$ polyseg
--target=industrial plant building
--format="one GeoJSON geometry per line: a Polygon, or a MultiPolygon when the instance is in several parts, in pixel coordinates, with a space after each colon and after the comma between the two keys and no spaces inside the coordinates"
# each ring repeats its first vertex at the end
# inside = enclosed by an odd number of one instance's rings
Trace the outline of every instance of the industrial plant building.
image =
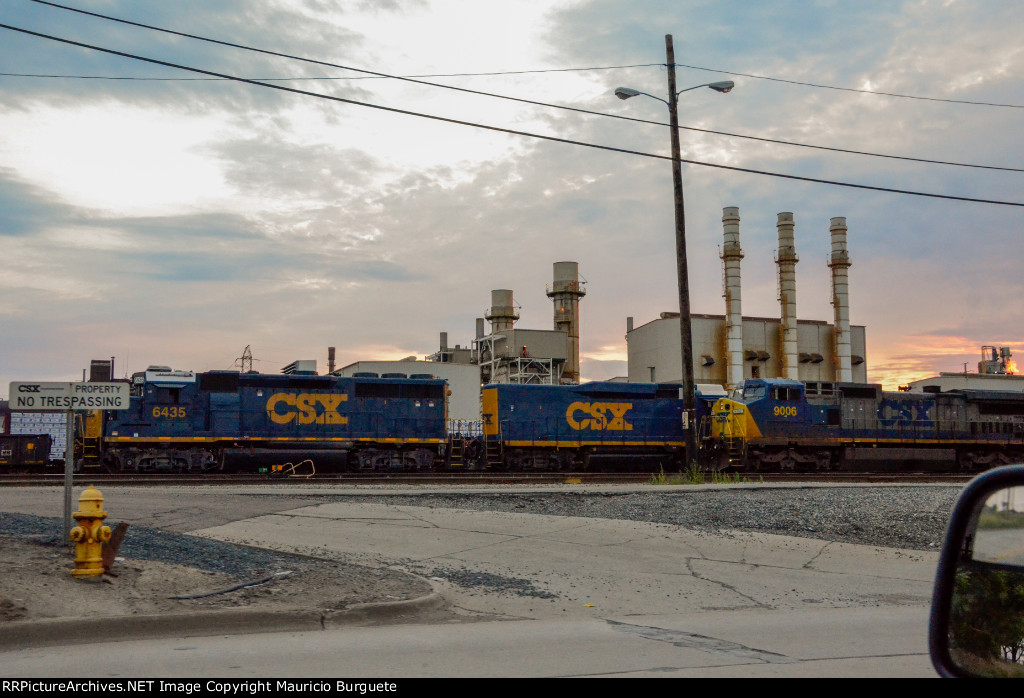
{"type": "MultiPolygon", "coordinates": [[[[779,213],[777,218],[778,250],[775,261],[778,267],[780,318],[742,317],[740,263],[743,257],[739,235],[739,208],[725,207],[722,218],[724,237],[722,252],[726,315],[691,315],[692,348],[695,382],[719,384],[732,389],[749,378],[786,378],[807,382],[810,391],[835,382],[867,382],[865,327],[849,325],[848,270],[851,265],[846,242],[847,229],[845,217],[832,218],[830,223],[831,251],[828,264],[831,270],[834,325],[821,321],[798,320],[796,308],[796,265],[800,258],[796,255],[793,213],[779,213]]],[[[627,318],[628,381],[636,382],[679,382],[682,369],[679,313],[665,312],[658,319],[634,328],[632,318],[627,318]]]]}
{"type": "MultiPolygon", "coordinates": [[[[749,378],[789,378],[808,383],[808,391],[828,391],[835,382],[867,382],[865,327],[849,323],[847,227],[845,218],[830,219],[831,252],[829,261],[835,322],[797,319],[796,254],[793,213],[778,213],[778,250],[775,261],[778,267],[780,314],[778,318],[742,317],[741,300],[739,208],[723,208],[724,243],[722,249],[725,315],[691,314],[695,383],[733,388],[749,378]]],[[[447,332],[441,332],[438,350],[419,362],[413,357],[400,361],[361,361],[331,372],[337,375],[432,376],[448,380],[451,389],[450,416],[454,419],[472,419],[479,414],[480,387],[493,383],[546,384],[574,384],[580,382],[580,302],[587,292],[576,262],[554,262],[552,282],[545,291],[553,304],[553,329],[516,328],[520,315],[512,289],[499,289],[491,291],[491,304],[482,318],[477,318],[472,344],[449,346],[447,332]]],[[[634,328],[632,317],[625,321],[629,382],[681,382],[680,322],[678,312],[664,312],[658,318],[634,328]]]]}
{"type": "MultiPolygon", "coordinates": [[[[801,320],[797,324],[797,375],[783,376],[783,357],[780,353],[782,326],[780,319],[745,317],[741,320],[742,350],[737,364],[730,366],[728,353],[724,351],[728,326],[726,317],[721,315],[691,315],[695,382],[699,384],[716,384],[732,388],[744,379],[790,377],[809,383],[836,382],[834,327],[826,322],[801,320]],[[735,384],[729,382],[730,368],[734,369],[739,378],[735,384]]],[[[638,327],[632,327],[632,318],[627,318],[628,378],[630,382],[679,382],[681,373],[679,313],[667,312],[657,319],[638,327]]],[[[851,382],[867,383],[866,364],[864,360],[865,332],[863,326],[851,326],[851,382]]]]}
{"type": "Polygon", "coordinates": [[[910,382],[907,386],[901,386],[899,390],[906,390],[912,392],[943,392],[955,390],[976,390],[1010,392],[1024,392],[1024,376],[1019,375],[1009,347],[982,346],[977,373],[968,373],[966,365],[964,372],[942,372],[937,376],[910,382]]]}

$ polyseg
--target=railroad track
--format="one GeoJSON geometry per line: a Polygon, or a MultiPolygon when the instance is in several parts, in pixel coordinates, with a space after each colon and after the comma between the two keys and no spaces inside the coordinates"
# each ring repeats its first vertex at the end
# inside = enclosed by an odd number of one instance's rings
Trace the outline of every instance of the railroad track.
{"type": "MultiPolygon", "coordinates": [[[[73,478],[76,485],[104,485],[145,487],[175,485],[223,486],[228,485],[273,485],[282,486],[307,484],[366,485],[521,485],[556,484],[650,484],[654,485],[701,484],[692,478],[668,475],[663,476],[646,473],[481,473],[432,473],[360,474],[346,473],[319,474],[307,477],[274,477],[263,474],[132,474],[76,473],[73,478]]],[[[846,472],[828,474],[778,473],[704,478],[704,484],[812,483],[819,484],[881,484],[894,483],[917,484],[965,484],[971,479],[971,475],[936,473],[897,473],[846,472]]],[[[0,477],[0,487],[33,487],[64,486],[64,474],[5,474],[0,477]]]]}

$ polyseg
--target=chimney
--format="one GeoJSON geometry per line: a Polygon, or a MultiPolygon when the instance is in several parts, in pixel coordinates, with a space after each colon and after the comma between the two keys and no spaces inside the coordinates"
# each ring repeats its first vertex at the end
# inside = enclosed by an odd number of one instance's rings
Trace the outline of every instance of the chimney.
{"type": "Polygon", "coordinates": [[[485,334],[485,322],[484,318],[475,318],[475,338],[478,339],[482,338],[485,334]]]}
{"type": "Polygon", "coordinates": [[[831,255],[828,264],[832,273],[832,290],[835,321],[834,328],[835,340],[834,345],[835,379],[839,382],[852,382],[851,348],[848,289],[848,270],[851,264],[847,248],[847,226],[845,217],[835,217],[830,219],[831,247],[831,255]]]}
{"type": "Polygon", "coordinates": [[[554,310],[554,329],[567,332],[567,358],[562,373],[562,383],[578,383],[580,378],[579,341],[579,301],[586,293],[579,279],[577,262],[556,262],[553,266],[553,282],[546,295],[553,300],[554,310]]]}
{"type": "Polygon", "coordinates": [[[447,332],[440,332],[440,351],[443,352],[448,349],[448,337],[447,332]]]}
{"type": "Polygon", "coordinates": [[[328,347],[328,374],[333,373],[335,369],[335,347],[328,347]]]}
{"type": "Polygon", "coordinates": [[[723,261],[726,308],[726,387],[730,391],[744,381],[743,366],[743,329],[741,305],[741,275],[740,268],[743,255],[739,239],[739,223],[740,219],[738,207],[724,207],[723,214],[724,241],[721,256],[723,261]]]}
{"type": "Polygon", "coordinates": [[[776,260],[779,277],[779,299],[781,306],[781,329],[780,333],[782,361],[781,377],[798,380],[799,361],[796,301],[796,286],[795,269],[798,259],[795,248],[793,214],[789,212],[782,212],[777,215],[778,249],[776,260]]]}
{"type": "Polygon", "coordinates": [[[491,334],[495,334],[512,329],[515,322],[520,317],[513,304],[513,290],[492,290],[492,307],[485,313],[485,318],[491,322],[491,334]]]}

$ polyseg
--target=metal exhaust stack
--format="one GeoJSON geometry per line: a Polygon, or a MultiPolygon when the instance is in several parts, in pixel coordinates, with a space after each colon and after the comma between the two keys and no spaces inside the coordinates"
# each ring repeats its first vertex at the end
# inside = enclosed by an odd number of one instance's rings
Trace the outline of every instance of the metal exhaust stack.
{"type": "Polygon", "coordinates": [[[554,310],[554,329],[567,332],[567,358],[562,374],[562,383],[578,383],[580,378],[579,341],[579,301],[587,293],[579,281],[578,262],[556,262],[553,266],[553,282],[546,295],[553,300],[554,310]]]}
{"type": "Polygon", "coordinates": [[[496,334],[513,328],[513,324],[519,316],[513,305],[513,290],[491,290],[492,306],[485,314],[485,318],[491,322],[491,334],[496,334]]]}
{"type": "Polygon", "coordinates": [[[831,256],[828,264],[832,273],[832,290],[835,319],[835,374],[837,382],[852,382],[852,372],[848,288],[848,270],[851,265],[847,247],[847,226],[845,217],[835,217],[830,219],[831,247],[831,256]]]}
{"type": "Polygon", "coordinates": [[[798,259],[795,248],[794,221],[792,212],[782,212],[777,215],[778,249],[776,260],[779,277],[779,299],[781,306],[781,351],[783,359],[781,369],[782,378],[797,380],[799,367],[795,269],[798,259]]]}
{"type": "Polygon", "coordinates": [[[743,255],[739,240],[739,223],[740,219],[738,207],[724,207],[723,214],[724,243],[721,256],[723,260],[726,307],[726,330],[727,384],[726,388],[730,391],[743,382],[743,333],[741,303],[741,273],[740,268],[743,255]]]}

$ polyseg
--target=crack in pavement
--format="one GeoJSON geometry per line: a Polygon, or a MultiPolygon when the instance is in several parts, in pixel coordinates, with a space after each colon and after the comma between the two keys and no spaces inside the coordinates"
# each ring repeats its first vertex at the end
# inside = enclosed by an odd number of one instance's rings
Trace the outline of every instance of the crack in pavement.
{"type": "Polygon", "coordinates": [[[729,641],[687,632],[649,626],[632,625],[618,621],[606,620],[616,631],[627,632],[648,639],[669,643],[677,647],[695,649],[709,653],[743,659],[754,660],[764,663],[794,663],[802,661],[779,654],[749,647],[729,641]]]}

